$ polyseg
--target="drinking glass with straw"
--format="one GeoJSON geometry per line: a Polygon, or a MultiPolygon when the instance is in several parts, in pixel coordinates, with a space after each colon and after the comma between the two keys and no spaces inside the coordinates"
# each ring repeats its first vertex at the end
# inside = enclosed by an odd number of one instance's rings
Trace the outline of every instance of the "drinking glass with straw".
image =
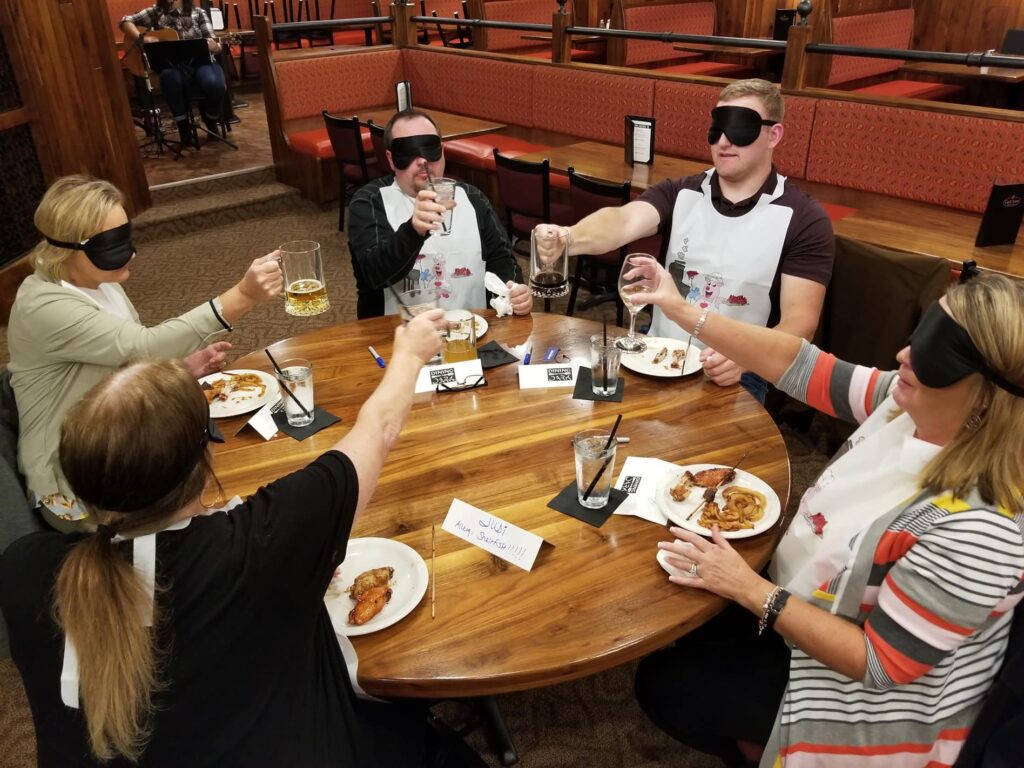
{"type": "Polygon", "coordinates": [[[605,507],[610,497],[611,481],[614,471],[614,463],[617,444],[615,436],[622,418],[619,414],[610,432],[600,429],[583,430],[574,437],[574,446],[578,501],[580,505],[592,509],[599,509],[605,507]]]}
{"type": "Polygon", "coordinates": [[[286,360],[284,366],[280,366],[269,350],[265,348],[265,353],[275,369],[280,387],[285,396],[285,412],[289,426],[306,426],[314,421],[312,366],[309,361],[298,358],[286,360]],[[308,403],[303,403],[304,398],[308,403]]]}

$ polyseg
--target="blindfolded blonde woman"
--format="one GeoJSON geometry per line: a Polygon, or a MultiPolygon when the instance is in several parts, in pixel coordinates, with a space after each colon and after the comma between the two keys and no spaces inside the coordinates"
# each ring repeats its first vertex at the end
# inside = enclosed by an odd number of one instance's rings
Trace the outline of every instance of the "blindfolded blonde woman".
{"type": "Polygon", "coordinates": [[[121,193],[109,182],[84,176],[67,176],[56,181],[43,196],[33,219],[44,240],[30,253],[35,272],[21,284],[11,314],[8,331],[11,377],[20,416],[19,466],[44,518],[57,528],[71,528],[84,516],[62,474],[57,455],[61,417],[94,385],[127,360],[180,358],[196,377],[219,369],[231,344],[210,340],[229,331],[255,305],[279,295],[284,282],[275,252],[254,260],[239,283],[186,313],[153,327],[144,327],[121,285],[128,279],[136,253],[121,193]]]}
{"type": "Polygon", "coordinates": [[[1024,547],[1021,489],[1024,482],[1024,284],[998,275],[983,275],[956,287],[928,310],[898,358],[899,371],[882,372],[845,363],[798,338],[730,320],[683,301],[665,269],[648,259],[641,268],[649,289],[634,300],[659,305],[672,320],[731,359],[776,383],[779,388],[827,413],[860,423],[847,446],[809,489],[772,562],[770,581],[752,570],[716,530],[711,540],[676,528],[673,541],[660,544],[680,572],[671,579],[684,587],[709,590],[737,603],[717,620],[641,663],[636,682],[639,702],[659,727],[692,746],[743,765],[735,739],[767,743],[760,765],[811,766],[897,766],[907,768],[953,764],[1002,663],[1015,607],[1021,599],[1024,547]]]}

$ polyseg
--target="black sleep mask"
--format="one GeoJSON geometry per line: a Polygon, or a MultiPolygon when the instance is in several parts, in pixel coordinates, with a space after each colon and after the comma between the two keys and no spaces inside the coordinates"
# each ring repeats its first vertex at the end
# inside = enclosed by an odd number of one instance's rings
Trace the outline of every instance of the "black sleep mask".
{"type": "Polygon", "coordinates": [[[732,144],[738,146],[748,146],[757,140],[763,126],[775,125],[778,121],[763,119],[757,111],[751,108],[735,106],[720,106],[711,109],[712,122],[708,132],[708,142],[710,146],[716,144],[724,133],[732,144]]]}
{"type": "Polygon", "coordinates": [[[1018,397],[1024,397],[1024,388],[1008,381],[995,371],[990,368],[966,331],[936,302],[924,314],[910,338],[911,356],[911,365],[917,379],[926,386],[934,388],[945,388],[960,381],[972,373],[978,373],[1004,390],[1018,397]]]}
{"type": "Polygon", "coordinates": [[[109,271],[121,269],[130,261],[135,252],[131,231],[131,221],[122,225],[99,233],[81,243],[59,241],[44,235],[47,242],[56,247],[84,251],[91,262],[99,269],[109,271]]]}
{"type": "Polygon", "coordinates": [[[389,147],[395,167],[400,170],[407,169],[417,158],[423,158],[430,162],[436,162],[442,158],[442,144],[439,136],[432,134],[421,134],[405,137],[392,139],[389,147]]]}

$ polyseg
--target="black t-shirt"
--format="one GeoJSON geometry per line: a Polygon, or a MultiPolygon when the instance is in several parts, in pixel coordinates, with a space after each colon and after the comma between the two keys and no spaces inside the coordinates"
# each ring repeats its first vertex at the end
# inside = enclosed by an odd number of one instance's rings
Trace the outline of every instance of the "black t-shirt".
{"type": "MultiPolygon", "coordinates": [[[[157,535],[157,603],[163,615],[158,637],[165,654],[161,668],[168,689],[156,695],[153,733],[140,764],[144,766],[397,766],[417,765],[421,745],[403,710],[355,700],[323,597],[335,567],[343,558],[358,499],[358,477],[348,457],[332,451],[306,467],[263,488],[233,511],[194,518],[186,528],[157,535]]],[[[0,560],[0,603],[8,622],[12,654],[23,678],[34,717],[40,766],[91,766],[81,711],[62,704],[59,681],[63,657],[63,637],[51,617],[53,584],[62,558],[81,536],[46,532],[30,535],[12,544],[0,560]]]]}

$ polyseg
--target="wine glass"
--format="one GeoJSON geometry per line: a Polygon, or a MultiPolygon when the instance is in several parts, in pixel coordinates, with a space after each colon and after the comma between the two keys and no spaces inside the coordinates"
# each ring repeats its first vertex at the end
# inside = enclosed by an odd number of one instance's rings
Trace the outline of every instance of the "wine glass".
{"type": "Polygon", "coordinates": [[[646,343],[636,335],[635,328],[637,313],[647,305],[632,302],[631,296],[648,288],[647,280],[644,275],[638,274],[633,277],[627,277],[627,273],[632,271],[639,265],[634,261],[636,257],[651,257],[647,253],[631,253],[626,256],[621,269],[618,281],[618,290],[623,303],[630,313],[630,325],[628,335],[616,341],[616,346],[625,352],[636,353],[645,351],[647,347],[646,343]]]}

